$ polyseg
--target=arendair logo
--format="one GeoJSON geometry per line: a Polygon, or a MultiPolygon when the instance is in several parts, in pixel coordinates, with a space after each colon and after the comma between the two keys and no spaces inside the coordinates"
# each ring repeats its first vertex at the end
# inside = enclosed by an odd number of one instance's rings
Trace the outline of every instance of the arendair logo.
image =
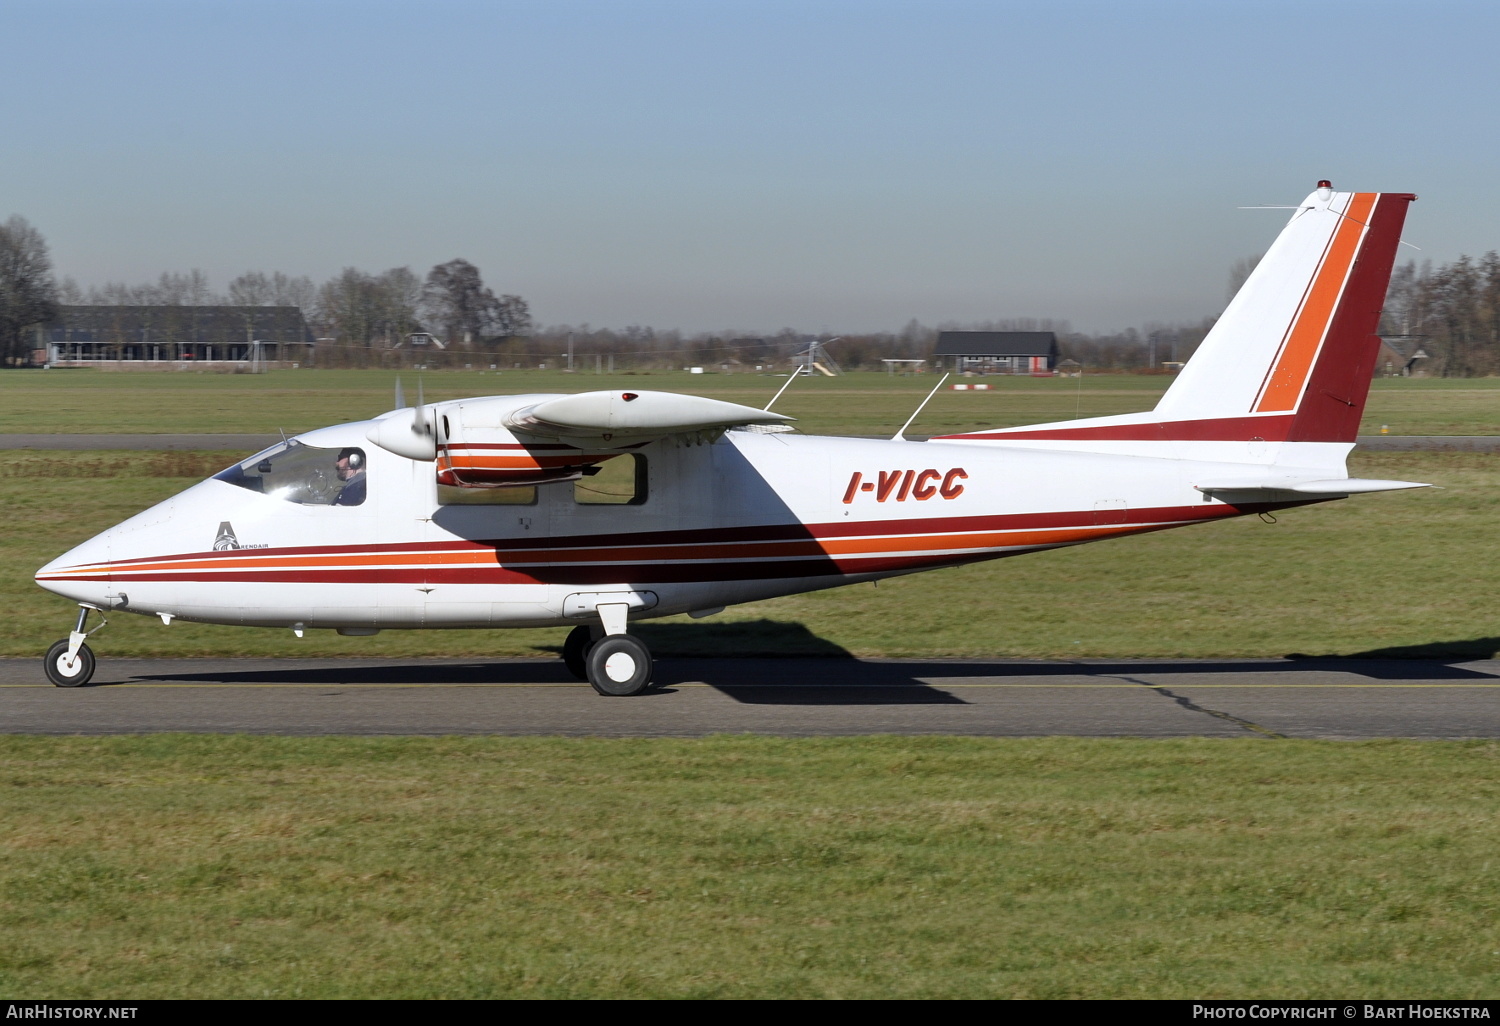
{"type": "Polygon", "coordinates": [[[213,546],[214,551],[237,549],[241,547],[230,522],[221,522],[213,546]]]}

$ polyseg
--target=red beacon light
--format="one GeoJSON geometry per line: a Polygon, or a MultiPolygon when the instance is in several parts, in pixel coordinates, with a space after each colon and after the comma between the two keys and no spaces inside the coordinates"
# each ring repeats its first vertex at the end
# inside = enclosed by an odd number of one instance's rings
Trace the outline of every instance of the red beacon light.
{"type": "Polygon", "coordinates": [[[1319,180],[1317,184],[1317,188],[1322,189],[1332,189],[1332,183],[1328,180],[1319,180]]]}

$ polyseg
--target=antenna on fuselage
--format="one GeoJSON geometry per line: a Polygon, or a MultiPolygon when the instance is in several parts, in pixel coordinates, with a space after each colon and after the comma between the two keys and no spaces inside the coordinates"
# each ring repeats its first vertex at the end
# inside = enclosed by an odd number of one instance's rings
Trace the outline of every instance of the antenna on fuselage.
{"type": "Polygon", "coordinates": [[[768,412],[771,407],[782,395],[801,372],[801,367],[795,367],[789,375],[787,380],[763,409],[768,412]]]}
{"type": "Polygon", "coordinates": [[[893,436],[891,440],[896,441],[904,441],[904,431],[912,424],[923,409],[952,374],[946,372],[943,377],[927,396],[903,425],[893,436]]]}

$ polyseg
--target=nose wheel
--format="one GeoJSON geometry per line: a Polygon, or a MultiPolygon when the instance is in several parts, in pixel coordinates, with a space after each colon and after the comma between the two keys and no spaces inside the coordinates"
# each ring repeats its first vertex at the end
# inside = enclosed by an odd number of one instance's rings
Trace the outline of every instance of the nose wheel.
{"type": "MultiPolygon", "coordinates": [[[[44,672],[51,683],[59,687],[78,687],[87,683],[94,673],[96,664],[94,654],[84,642],[89,633],[84,631],[91,606],[81,606],[75,628],[67,639],[57,641],[49,649],[44,659],[44,672]]],[[[102,621],[95,631],[106,625],[107,621],[102,621]]]]}
{"type": "Polygon", "coordinates": [[[45,673],[50,682],[58,687],[77,687],[87,683],[91,679],[96,667],[95,656],[86,644],[80,644],[74,654],[69,653],[70,641],[66,639],[58,641],[49,648],[44,661],[45,673]]]}
{"type": "MultiPolygon", "coordinates": [[[[94,607],[81,604],[78,608],[78,622],[73,633],[46,649],[46,656],[42,661],[42,668],[46,673],[46,678],[58,687],[80,687],[88,682],[93,675],[93,650],[84,644],[84,639],[94,632],[83,630],[89,620],[89,610],[94,607]]],[[[110,622],[101,615],[97,630],[110,622]]]]}

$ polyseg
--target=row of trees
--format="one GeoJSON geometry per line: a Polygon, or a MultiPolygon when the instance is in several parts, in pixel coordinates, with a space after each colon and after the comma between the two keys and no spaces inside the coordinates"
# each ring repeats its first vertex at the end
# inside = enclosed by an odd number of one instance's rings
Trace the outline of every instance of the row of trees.
{"type": "Polygon", "coordinates": [[[692,334],[637,326],[618,330],[564,325],[544,327],[494,346],[493,355],[502,366],[566,366],[570,351],[575,369],[590,370],[599,367],[666,368],[693,366],[732,371],[784,365],[816,339],[828,344],[828,350],[845,370],[880,370],[884,359],[931,360],[940,330],[1051,331],[1057,333],[1061,358],[1074,360],[1091,370],[1110,372],[1145,372],[1168,361],[1186,361],[1214,322],[1209,318],[1197,323],[1177,325],[1155,324],[1114,334],[1090,334],[1072,331],[1066,321],[1019,319],[969,323],[947,322],[931,327],[912,320],[898,332],[814,335],[786,328],[768,337],[745,337],[733,332],[692,334]]]}
{"type": "MultiPolygon", "coordinates": [[[[20,216],[0,223],[0,364],[17,365],[28,360],[35,326],[55,318],[58,305],[294,306],[301,309],[319,338],[324,363],[370,363],[417,332],[429,332],[448,343],[447,361],[481,358],[505,365],[565,365],[569,353],[579,370],[609,362],[629,367],[699,366],[742,370],[785,361],[819,337],[785,329],[769,337],[746,337],[732,333],[688,333],[637,326],[616,330],[563,325],[537,329],[524,298],[494,293],[474,264],[460,258],[435,266],[421,279],[406,266],[372,274],[351,266],[320,285],[308,277],[253,271],[238,276],[218,293],[203,272],[165,273],[147,285],[112,283],[84,288],[68,277],[56,284],[44,236],[20,216]]],[[[1477,259],[1465,256],[1445,265],[1407,263],[1393,272],[1381,329],[1399,351],[1427,353],[1419,369],[1438,376],[1500,375],[1500,255],[1492,251],[1477,259]]],[[[882,359],[930,358],[940,329],[1056,331],[1062,356],[1095,371],[1134,372],[1160,370],[1165,362],[1187,360],[1213,325],[1213,317],[1191,324],[1152,324],[1112,334],[1075,333],[1065,321],[1018,320],[928,327],[911,320],[901,331],[842,335],[830,350],[844,368],[880,368],[882,359]]],[[[1230,293],[1234,292],[1259,260],[1249,257],[1230,268],[1230,293]]]]}
{"type": "MultiPolygon", "coordinates": [[[[204,272],[163,273],[155,282],[135,285],[113,282],[84,289],[69,277],[56,290],[57,302],[70,305],[265,306],[294,306],[301,309],[318,336],[334,343],[330,348],[377,349],[395,347],[413,333],[428,332],[468,350],[489,349],[532,328],[527,303],[517,295],[497,295],[484,284],[480,270],[467,260],[457,259],[433,267],[423,280],[405,266],[373,274],[350,266],[320,286],[305,276],[250,271],[232,280],[224,293],[215,292],[204,272]]],[[[359,362],[355,356],[343,362],[359,362]]]]}
{"type": "Polygon", "coordinates": [[[1428,355],[1417,367],[1433,376],[1456,377],[1500,375],[1500,254],[1492,251],[1475,260],[1466,256],[1435,269],[1429,261],[1419,266],[1413,262],[1397,267],[1386,300],[1382,331],[1407,356],[1419,349],[1428,355]]]}

